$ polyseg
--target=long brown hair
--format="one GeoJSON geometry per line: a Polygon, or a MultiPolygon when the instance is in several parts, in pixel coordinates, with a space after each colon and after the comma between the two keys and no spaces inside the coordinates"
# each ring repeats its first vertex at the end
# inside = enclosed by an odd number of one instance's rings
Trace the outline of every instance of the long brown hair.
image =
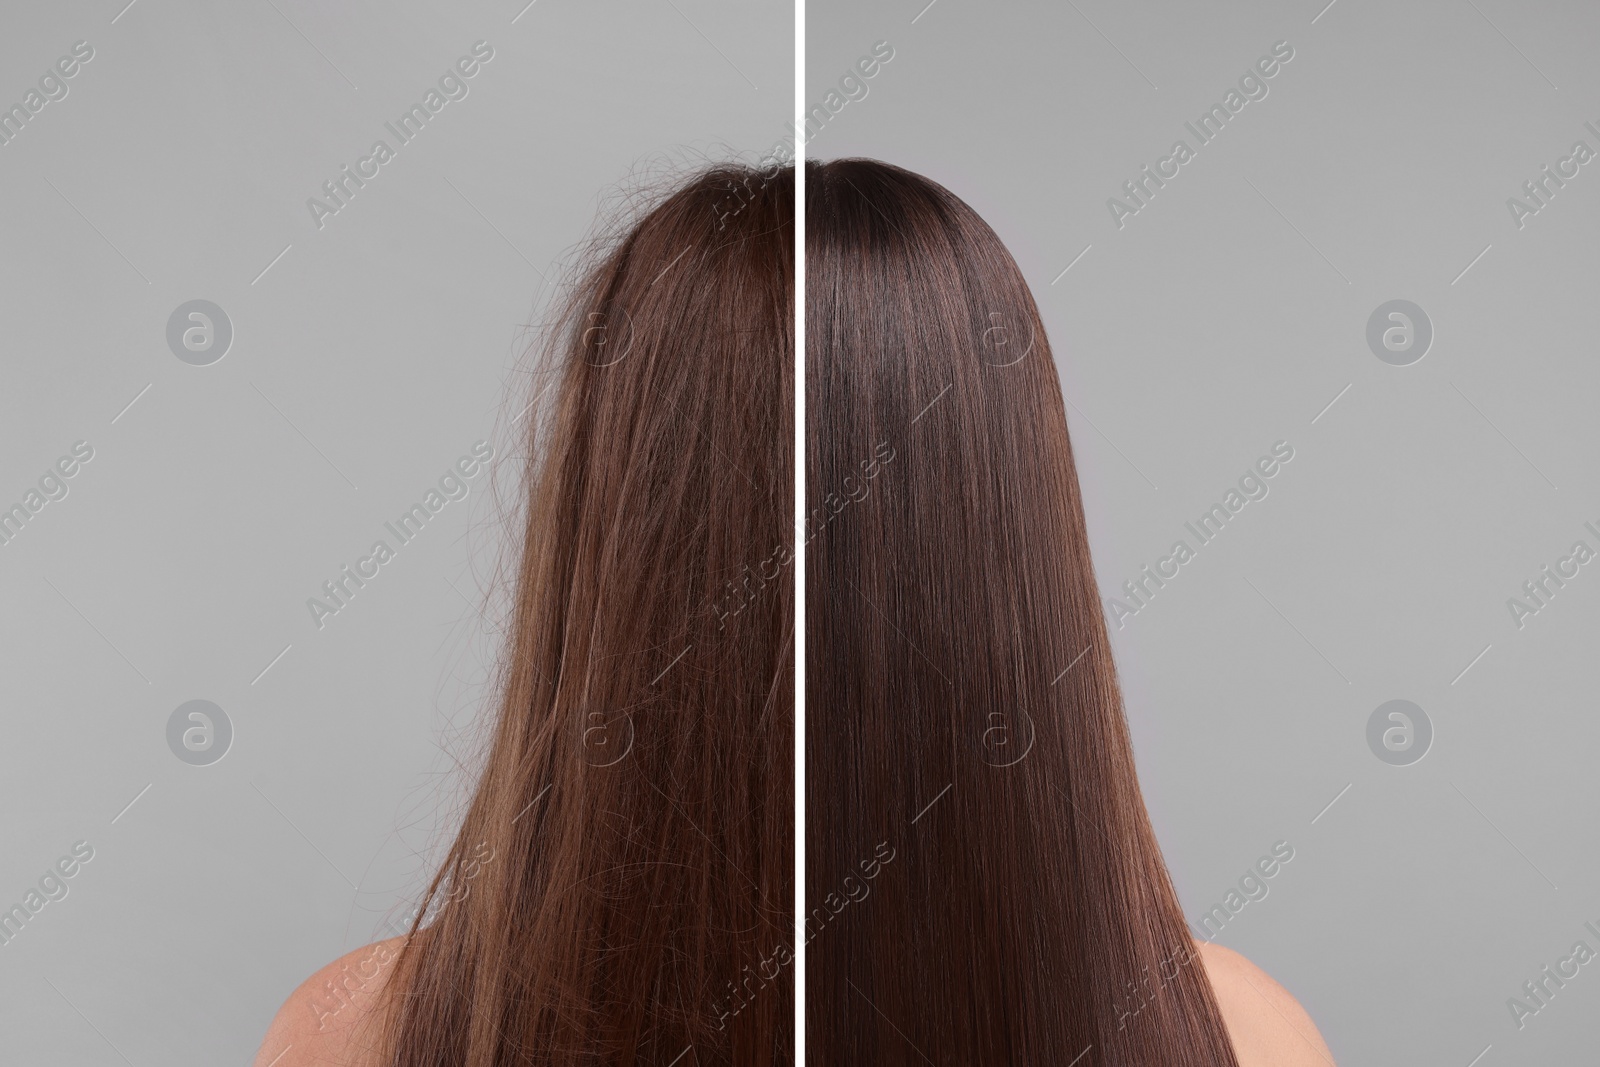
{"type": "Polygon", "coordinates": [[[1041,320],[1026,283],[1000,240],[972,209],[937,183],[870,159],[808,164],[806,180],[807,494],[807,1048],[812,1064],[1235,1065],[1234,1056],[1143,806],[1093,572],[1059,382],[1041,320]]]}
{"type": "Polygon", "coordinates": [[[793,731],[793,492],[793,168],[715,166],[675,189],[606,246],[567,300],[550,348],[551,396],[530,420],[526,519],[496,719],[484,770],[456,838],[402,949],[381,1015],[384,1062],[400,1067],[655,1063],[764,1065],[792,1060],[793,731]]]}

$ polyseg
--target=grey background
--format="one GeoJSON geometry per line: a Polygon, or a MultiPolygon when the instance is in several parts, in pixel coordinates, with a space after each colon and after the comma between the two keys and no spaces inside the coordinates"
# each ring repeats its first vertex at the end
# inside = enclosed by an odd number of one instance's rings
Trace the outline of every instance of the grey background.
{"type": "Polygon", "coordinates": [[[1600,563],[1591,563],[1519,632],[1505,603],[1530,578],[1600,523],[1595,292],[1600,169],[1591,163],[1518,231],[1504,202],[1581,138],[1600,151],[1584,120],[1600,121],[1600,9],[1575,3],[1441,2],[1013,3],[812,0],[808,5],[807,106],[883,38],[896,57],[806,145],[810,158],[871,155],[931,176],[970,202],[1010,245],[1041,304],[1063,381],[1100,583],[1107,598],[1158,557],[1278,439],[1296,451],[1269,487],[1114,636],[1147,799],[1191,924],[1281,839],[1296,855],[1216,938],[1262,965],[1307,1007],[1342,1064],[1498,1065],[1590,1061],[1600,1012],[1600,963],[1590,962],[1519,1032],[1505,1002],[1581,939],[1600,949],[1582,923],[1600,919],[1594,641],[1600,630],[1600,563]],[[1120,231],[1105,203],[1185,132],[1277,40],[1292,44],[1295,58],[1120,231]],[[1397,297],[1420,304],[1436,329],[1431,352],[1408,368],[1381,363],[1364,341],[1369,313],[1397,297]],[[1434,723],[1433,750],[1409,767],[1381,763],[1364,739],[1368,715],[1395,697],[1417,702],[1434,723]]]}
{"type": "Polygon", "coordinates": [[[304,602],[380,537],[478,439],[505,453],[529,390],[515,369],[545,300],[537,294],[611,193],[707,158],[758,157],[783,135],[793,110],[793,11],[786,5],[667,0],[614,3],[321,4],[290,0],[227,4],[113,1],[5,7],[0,44],[0,102],[9,105],[79,39],[96,54],[0,154],[0,312],[5,334],[0,411],[0,506],[9,507],[80,438],[95,456],[0,554],[0,664],[5,735],[0,760],[0,908],[10,908],[79,839],[96,854],[0,953],[0,1038],[6,1063],[248,1064],[278,1004],[311,971],[406,919],[430,857],[451,829],[492,657],[498,527],[516,464],[496,468],[501,501],[482,474],[319,632],[304,602]],[[401,114],[480,38],[496,57],[320,231],[304,205],[344,162],[353,165],[401,114]],[[235,328],[231,352],[210,367],[181,363],[165,343],[168,314],[192,298],[220,304],[235,328]],[[166,746],[168,715],[193,698],[217,702],[234,724],[232,751],[210,767],[184,764],[166,746]]]}

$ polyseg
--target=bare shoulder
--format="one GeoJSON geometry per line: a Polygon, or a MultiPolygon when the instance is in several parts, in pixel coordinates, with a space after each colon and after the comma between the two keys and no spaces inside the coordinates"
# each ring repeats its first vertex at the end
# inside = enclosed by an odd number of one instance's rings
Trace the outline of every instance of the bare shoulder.
{"type": "Polygon", "coordinates": [[[1333,1067],[1332,1055],[1309,1015],[1288,991],[1245,957],[1220,945],[1197,941],[1204,968],[1212,986],[1241,1067],[1333,1067]]]}
{"type": "Polygon", "coordinates": [[[377,993],[392,971],[404,938],[393,938],[363,947],[329,963],[294,990],[271,1022],[253,1067],[371,1067],[377,1063],[371,1022],[377,993]]]}

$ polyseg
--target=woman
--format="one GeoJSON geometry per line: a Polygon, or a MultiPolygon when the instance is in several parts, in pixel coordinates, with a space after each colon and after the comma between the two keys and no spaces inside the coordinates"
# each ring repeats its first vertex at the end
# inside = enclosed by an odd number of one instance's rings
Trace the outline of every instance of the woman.
{"type": "MultiPolygon", "coordinates": [[[[850,160],[808,167],[808,617],[808,1046],[811,1064],[1313,1065],[1329,1059],[1314,1026],[1287,993],[1239,956],[1190,941],[1143,807],[1095,588],[1058,382],[1033,300],[1002,243],[965,204],[934,183],[878,162],[850,160]]],[[[787,513],[792,175],[721,170],[700,177],[651,212],[604,260],[574,297],[556,407],[533,492],[504,699],[487,772],[433,895],[434,911],[408,935],[338,960],[291,996],[262,1049],[260,1064],[791,1063],[788,682],[791,536],[787,513]]]]}
{"type": "Polygon", "coordinates": [[[453,846],[408,934],[336,960],[293,993],[268,1031],[257,1063],[461,1067],[495,1064],[771,1064],[792,1061],[793,980],[785,956],[793,931],[793,580],[793,225],[793,170],[715,167],[671,193],[606,248],[571,297],[551,350],[554,387],[529,441],[531,473],[514,612],[488,760],[453,846]]]}
{"type": "Polygon", "coordinates": [[[1020,272],[997,236],[967,205],[933,181],[869,159],[808,164],[806,183],[807,507],[807,1047],[813,1064],[1205,1065],[1297,1067],[1332,1063],[1316,1029],[1294,999],[1241,956],[1191,941],[1142,802],[1091,563],[1059,383],[1040,317],[1020,272]]]}

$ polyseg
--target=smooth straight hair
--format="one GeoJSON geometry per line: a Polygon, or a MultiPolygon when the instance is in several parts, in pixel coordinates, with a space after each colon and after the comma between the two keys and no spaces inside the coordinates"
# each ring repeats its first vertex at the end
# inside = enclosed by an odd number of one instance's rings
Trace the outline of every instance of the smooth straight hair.
{"type": "Polygon", "coordinates": [[[793,358],[793,168],[717,166],[681,185],[600,248],[551,334],[542,408],[529,416],[526,506],[498,704],[486,764],[453,844],[403,945],[377,1013],[382,1062],[399,1067],[614,1064],[771,1064],[792,1062],[793,796],[793,358]]]}
{"type": "Polygon", "coordinates": [[[969,206],[935,182],[873,160],[807,164],[806,300],[807,486],[807,1049],[813,1065],[1145,1065],[1231,1067],[1236,1063],[1215,999],[1180,909],[1143,804],[1094,575],[1058,376],[1031,292],[1000,239],[969,206]]]}

